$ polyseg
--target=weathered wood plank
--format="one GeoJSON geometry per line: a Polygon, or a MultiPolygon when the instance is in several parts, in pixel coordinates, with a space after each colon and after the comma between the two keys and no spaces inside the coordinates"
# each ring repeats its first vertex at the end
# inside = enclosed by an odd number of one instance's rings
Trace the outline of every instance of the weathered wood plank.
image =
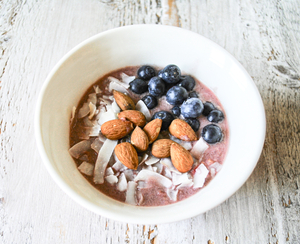
{"type": "Polygon", "coordinates": [[[0,2],[0,124],[0,243],[180,243],[279,243],[299,243],[300,223],[300,194],[299,190],[300,172],[299,156],[300,126],[300,68],[299,51],[300,31],[299,1],[239,1],[233,0],[219,1],[147,0],[133,1],[111,0],[65,1],[16,1],[0,2]],[[65,195],[53,181],[44,167],[38,154],[33,135],[33,122],[34,108],[39,90],[49,71],[64,54],[81,41],[99,32],[119,26],[144,23],[161,24],[178,26],[194,31],[211,39],[233,54],[244,66],[253,78],[262,96],[265,105],[268,126],[265,146],[260,160],[252,175],[242,188],[224,203],[214,209],[194,218],[170,224],[157,225],[137,225],[118,222],[107,219],[85,210],[65,195]]]}

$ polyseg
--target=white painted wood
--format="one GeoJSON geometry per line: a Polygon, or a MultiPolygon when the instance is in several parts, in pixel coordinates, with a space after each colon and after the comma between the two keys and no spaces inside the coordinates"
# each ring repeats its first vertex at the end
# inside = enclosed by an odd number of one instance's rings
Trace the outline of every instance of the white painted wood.
{"type": "Polygon", "coordinates": [[[233,0],[216,1],[178,0],[145,0],[135,1],[115,0],[33,1],[10,0],[0,2],[0,139],[0,243],[175,243],[300,243],[300,158],[299,154],[300,128],[300,25],[300,1],[250,0],[241,1],[233,0]],[[265,146],[259,162],[251,177],[238,192],[221,205],[199,216],[176,223],[156,225],[138,225],[123,223],[101,217],[82,208],[61,191],[51,178],[42,163],[35,144],[33,125],[34,108],[39,91],[48,73],[58,60],[74,46],[90,36],[105,30],[120,26],[141,23],[149,23],[173,25],[192,30],[209,38],[229,51],[241,62],[253,78],[259,89],[265,105],[268,126],[265,146]]]}

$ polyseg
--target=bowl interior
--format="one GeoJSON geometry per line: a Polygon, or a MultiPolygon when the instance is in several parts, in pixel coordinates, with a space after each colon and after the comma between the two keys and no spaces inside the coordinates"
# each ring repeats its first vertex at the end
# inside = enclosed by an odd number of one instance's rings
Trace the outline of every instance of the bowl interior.
{"type": "Polygon", "coordinates": [[[262,102],[256,87],[250,77],[244,69],[230,54],[220,47],[207,39],[195,33],[175,27],[148,25],[139,25],[119,28],[101,33],[87,40],[72,50],[56,65],[47,78],[39,98],[36,119],[36,132],[38,144],[45,165],[55,180],[65,192],[81,205],[103,216],[126,222],[149,224],[175,221],[191,217],[204,212],[218,205],[238,190],[251,174],[259,158],[263,145],[265,133],[265,116],[262,102]],[[194,76],[206,85],[217,95],[225,110],[229,125],[230,134],[229,149],[222,170],[206,187],[192,197],[178,203],[161,207],[135,207],[115,201],[97,191],[81,176],[68,152],[69,146],[69,121],[72,107],[76,105],[83,94],[98,78],[114,70],[127,66],[148,64],[162,67],[172,63],[179,66],[181,70],[194,76]]]}

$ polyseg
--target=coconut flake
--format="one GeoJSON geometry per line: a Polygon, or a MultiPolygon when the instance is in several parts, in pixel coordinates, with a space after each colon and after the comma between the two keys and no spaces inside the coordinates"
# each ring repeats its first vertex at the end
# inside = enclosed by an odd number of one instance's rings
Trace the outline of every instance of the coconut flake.
{"type": "Polygon", "coordinates": [[[88,103],[92,103],[92,104],[96,105],[97,101],[97,94],[96,93],[92,93],[88,95],[87,103],[88,101],[88,103]]]}
{"type": "Polygon", "coordinates": [[[180,175],[179,175],[175,173],[173,173],[172,176],[172,181],[174,185],[187,184],[192,182],[192,180],[189,174],[185,173],[184,173],[180,175]]]}
{"type": "Polygon", "coordinates": [[[106,174],[106,176],[113,175],[114,175],[114,172],[112,168],[110,167],[109,166],[106,170],[105,176],[106,174]]]}
{"type": "Polygon", "coordinates": [[[137,110],[144,114],[147,121],[148,119],[148,121],[151,120],[151,115],[149,110],[145,104],[142,100],[139,100],[136,104],[136,110],[137,110]]]}
{"type": "Polygon", "coordinates": [[[102,92],[98,85],[94,85],[93,87],[94,89],[96,94],[98,94],[102,93],[102,92]]]}
{"type": "Polygon", "coordinates": [[[144,181],[138,181],[137,184],[137,188],[140,189],[148,188],[150,186],[144,181]]]}
{"type": "Polygon", "coordinates": [[[108,121],[112,120],[117,119],[117,117],[114,112],[113,113],[110,109],[109,111],[102,113],[101,114],[101,115],[98,121],[98,124],[101,125],[108,121]]]}
{"type": "Polygon", "coordinates": [[[148,165],[144,165],[142,169],[142,170],[146,170],[153,171],[153,170],[152,166],[148,165]]]}
{"type": "Polygon", "coordinates": [[[192,147],[192,142],[188,141],[183,141],[179,139],[174,136],[170,135],[170,139],[173,141],[177,142],[180,146],[184,147],[185,149],[189,151],[190,150],[191,150],[193,146],[192,147]]]}
{"type": "Polygon", "coordinates": [[[129,88],[129,85],[119,81],[119,80],[115,78],[110,76],[109,78],[108,76],[108,80],[110,81],[108,89],[111,93],[113,89],[114,90],[124,93],[127,93],[127,89],[129,88]]]}
{"type": "Polygon", "coordinates": [[[79,160],[83,161],[87,161],[88,163],[89,159],[89,158],[87,154],[83,154],[83,155],[79,157],[79,160]]]}
{"type": "Polygon", "coordinates": [[[122,192],[123,191],[127,190],[127,181],[124,173],[121,173],[119,177],[119,179],[117,185],[117,189],[122,192]]]}
{"type": "Polygon", "coordinates": [[[202,136],[195,144],[190,152],[193,157],[197,159],[200,159],[205,150],[208,149],[209,146],[208,145],[203,139],[202,136]]]}
{"type": "Polygon", "coordinates": [[[171,140],[179,144],[183,141],[179,139],[172,135],[170,135],[170,140],[171,140]]]}
{"type": "Polygon", "coordinates": [[[84,103],[83,105],[79,110],[77,115],[77,119],[78,117],[79,119],[84,117],[88,115],[90,111],[89,105],[88,103],[84,103]]]}
{"type": "Polygon", "coordinates": [[[151,166],[156,168],[156,172],[160,174],[161,174],[162,171],[164,166],[159,162],[158,162],[155,164],[151,166]]]}
{"type": "Polygon", "coordinates": [[[178,189],[174,190],[176,189],[167,189],[166,192],[171,201],[177,201],[177,199],[178,189]]]}
{"type": "Polygon", "coordinates": [[[149,156],[148,154],[144,153],[142,157],[138,157],[139,159],[139,165],[141,165],[146,161],[149,156]]]}
{"type": "Polygon", "coordinates": [[[128,169],[127,169],[123,172],[125,176],[127,181],[133,181],[135,176],[134,175],[132,170],[128,169]]]}
{"type": "Polygon", "coordinates": [[[152,165],[158,162],[160,159],[153,156],[150,156],[145,162],[146,165],[152,165]]]}
{"type": "Polygon", "coordinates": [[[78,138],[81,139],[86,140],[93,136],[98,136],[100,132],[100,127],[101,126],[97,125],[93,127],[89,127],[81,126],[77,128],[79,128],[78,133],[78,138]]]}
{"type": "Polygon", "coordinates": [[[177,143],[183,147],[187,150],[191,150],[192,148],[192,142],[188,141],[184,141],[177,138],[171,135],[170,134],[170,139],[177,143]]]}
{"type": "Polygon", "coordinates": [[[157,183],[167,188],[171,187],[172,185],[172,181],[166,177],[162,175],[152,171],[146,170],[141,170],[135,178],[134,181],[136,182],[141,180],[144,181],[148,181],[146,180],[152,179],[157,183]]]}
{"type": "Polygon", "coordinates": [[[117,140],[113,140],[107,139],[104,143],[100,150],[96,161],[94,173],[94,180],[95,184],[103,184],[104,180],[104,176],[107,165],[113,153],[114,149],[118,142],[117,140]]]}
{"type": "Polygon", "coordinates": [[[75,117],[76,112],[76,108],[77,107],[73,106],[71,113],[70,123],[72,123],[75,117]]]}
{"type": "Polygon", "coordinates": [[[115,82],[112,82],[109,84],[109,88],[108,88],[111,93],[113,89],[114,90],[124,93],[127,93],[127,89],[122,86],[119,84],[115,82]]]}
{"type": "Polygon", "coordinates": [[[212,178],[213,177],[216,175],[216,170],[214,168],[210,168],[210,172],[212,178]]]}
{"type": "Polygon", "coordinates": [[[104,143],[107,138],[100,132],[98,136],[99,140],[104,143]]]}
{"type": "Polygon", "coordinates": [[[161,165],[162,164],[166,167],[172,172],[179,174],[182,174],[174,167],[170,158],[164,158],[160,160],[161,165]]]}
{"type": "Polygon", "coordinates": [[[122,81],[126,84],[128,84],[136,78],[135,76],[128,76],[127,74],[123,73],[121,73],[121,77],[122,81]]]}
{"type": "Polygon", "coordinates": [[[102,97],[103,98],[99,98],[98,100],[100,105],[106,106],[111,104],[113,102],[111,100],[107,99],[106,99],[102,97]]]}
{"type": "Polygon", "coordinates": [[[142,205],[142,204],[144,201],[144,197],[141,192],[138,192],[137,197],[138,201],[138,205],[142,205]]]}
{"type": "Polygon", "coordinates": [[[111,103],[110,98],[111,100],[111,96],[105,95],[104,96],[103,94],[102,99],[104,99],[108,101],[108,99],[111,103]]]}
{"type": "Polygon", "coordinates": [[[133,181],[129,181],[127,185],[127,189],[125,203],[131,204],[132,205],[136,205],[135,190],[136,192],[137,183],[133,181]]]}
{"type": "Polygon", "coordinates": [[[181,146],[185,148],[185,149],[189,151],[190,150],[192,149],[192,143],[188,141],[182,141],[180,144],[181,146]]]}
{"type": "Polygon", "coordinates": [[[112,167],[115,171],[119,171],[119,172],[123,171],[127,169],[128,168],[124,165],[117,159],[113,166],[112,167]]]}
{"type": "Polygon", "coordinates": [[[101,128],[99,125],[97,125],[93,127],[85,127],[85,129],[87,133],[90,137],[94,136],[98,136],[100,132],[101,128]]]}
{"type": "Polygon", "coordinates": [[[82,162],[78,168],[79,171],[86,175],[91,176],[93,175],[94,165],[87,162],[82,162]]]}
{"type": "Polygon", "coordinates": [[[113,175],[108,175],[110,176],[106,176],[105,179],[108,183],[112,185],[117,183],[118,181],[118,180],[117,176],[113,175]]]}
{"type": "Polygon", "coordinates": [[[178,190],[183,188],[187,188],[188,187],[189,188],[193,186],[194,184],[194,182],[192,181],[188,182],[186,182],[179,185],[178,185],[176,189],[178,189],[178,190]]]}
{"type": "Polygon", "coordinates": [[[112,105],[112,109],[115,114],[119,113],[121,110],[117,104],[115,100],[113,100],[112,105]]]}
{"type": "Polygon", "coordinates": [[[90,139],[89,132],[90,132],[88,128],[93,128],[91,127],[77,127],[81,130],[78,130],[78,138],[82,140],[86,140],[90,139]]]}
{"type": "Polygon", "coordinates": [[[96,108],[95,103],[94,105],[91,101],[89,104],[89,111],[90,109],[88,118],[91,120],[95,114],[96,110],[96,108]]]}
{"type": "Polygon", "coordinates": [[[81,141],[73,146],[69,149],[69,152],[71,156],[77,159],[83,154],[88,151],[91,147],[91,141],[87,140],[82,140],[84,141],[81,141]]]}
{"type": "Polygon", "coordinates": [[[113,110],[111,109],[110,109],[105,112],[100,111],[99,120],[98,119],[98,124],[101,125],[108,121],[112,120],[117,119],[117,117],[113,110]]]}
{"type": "Polygon", "coordinates": [[[101,142],[99,138],[99,137],[95,139],[91,145],[91,147],[95,152],[99,153],[100,150],[103,144],[102,140],[101,142]]]}
{"type": "Polygon", "coordinates": [[[124,84],[126,83],[122,82],[116,78],[111,76],[110,75],[107,79],[111,82],[114,82],[122,86],[126,89],[130,88],[129,87],[129,84],[124,84]]]}
{"type": "Polygon", "coordinates": [[[170,170],[166,167],[164,167],[164,176],[172,180],[172,174],[170,170]]]}
{"type": "Polygon", "coordinates": [[[94,127],[94,126],[99,124],[96,122],[96,121],[88,119],[90,118],[88,117],[84,117],[83,120],[84,125],[87,127],[94,127]]]}
{"type": "Polygon", "coordinates": [[[203,186],[205,182],[205,180],[209,172],[207,168],[206,168],[204,164],[200,164],[196,169],[195,171],[194,178],[194,186],[192,187],[197,188],[203,187],[203,186]]]}
{"type": "Polygon", "coordinates": [[[215,169],[216,173],[220,171],[222,167],[222,165],[220,163],[216,162],[212,164],[207,168],[211,169],[215,169]]]}

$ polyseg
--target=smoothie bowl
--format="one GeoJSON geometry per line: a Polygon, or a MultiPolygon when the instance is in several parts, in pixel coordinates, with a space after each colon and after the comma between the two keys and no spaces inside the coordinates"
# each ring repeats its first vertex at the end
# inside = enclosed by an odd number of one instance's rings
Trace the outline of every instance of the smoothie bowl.
{"type": "Polygon", "coordinates": [[[253,170],[260,156],[265,136],[265,117],[263,105],[258,91],[250,77],[240,64],[227,52],[207,39],[195,33],[174,27],[147,25],[138,25],[119,28],[101,33],[85,41],[73,49],[56,65],[47,78],[39,98],[36,115],[36,133],[39,150],[49,172],[61,188],[77,202],[88,209],[106,217],[121,221],[145,224],[172,222],[195,216],[208,210],[223,202],[242,186],[253,170]]]}

